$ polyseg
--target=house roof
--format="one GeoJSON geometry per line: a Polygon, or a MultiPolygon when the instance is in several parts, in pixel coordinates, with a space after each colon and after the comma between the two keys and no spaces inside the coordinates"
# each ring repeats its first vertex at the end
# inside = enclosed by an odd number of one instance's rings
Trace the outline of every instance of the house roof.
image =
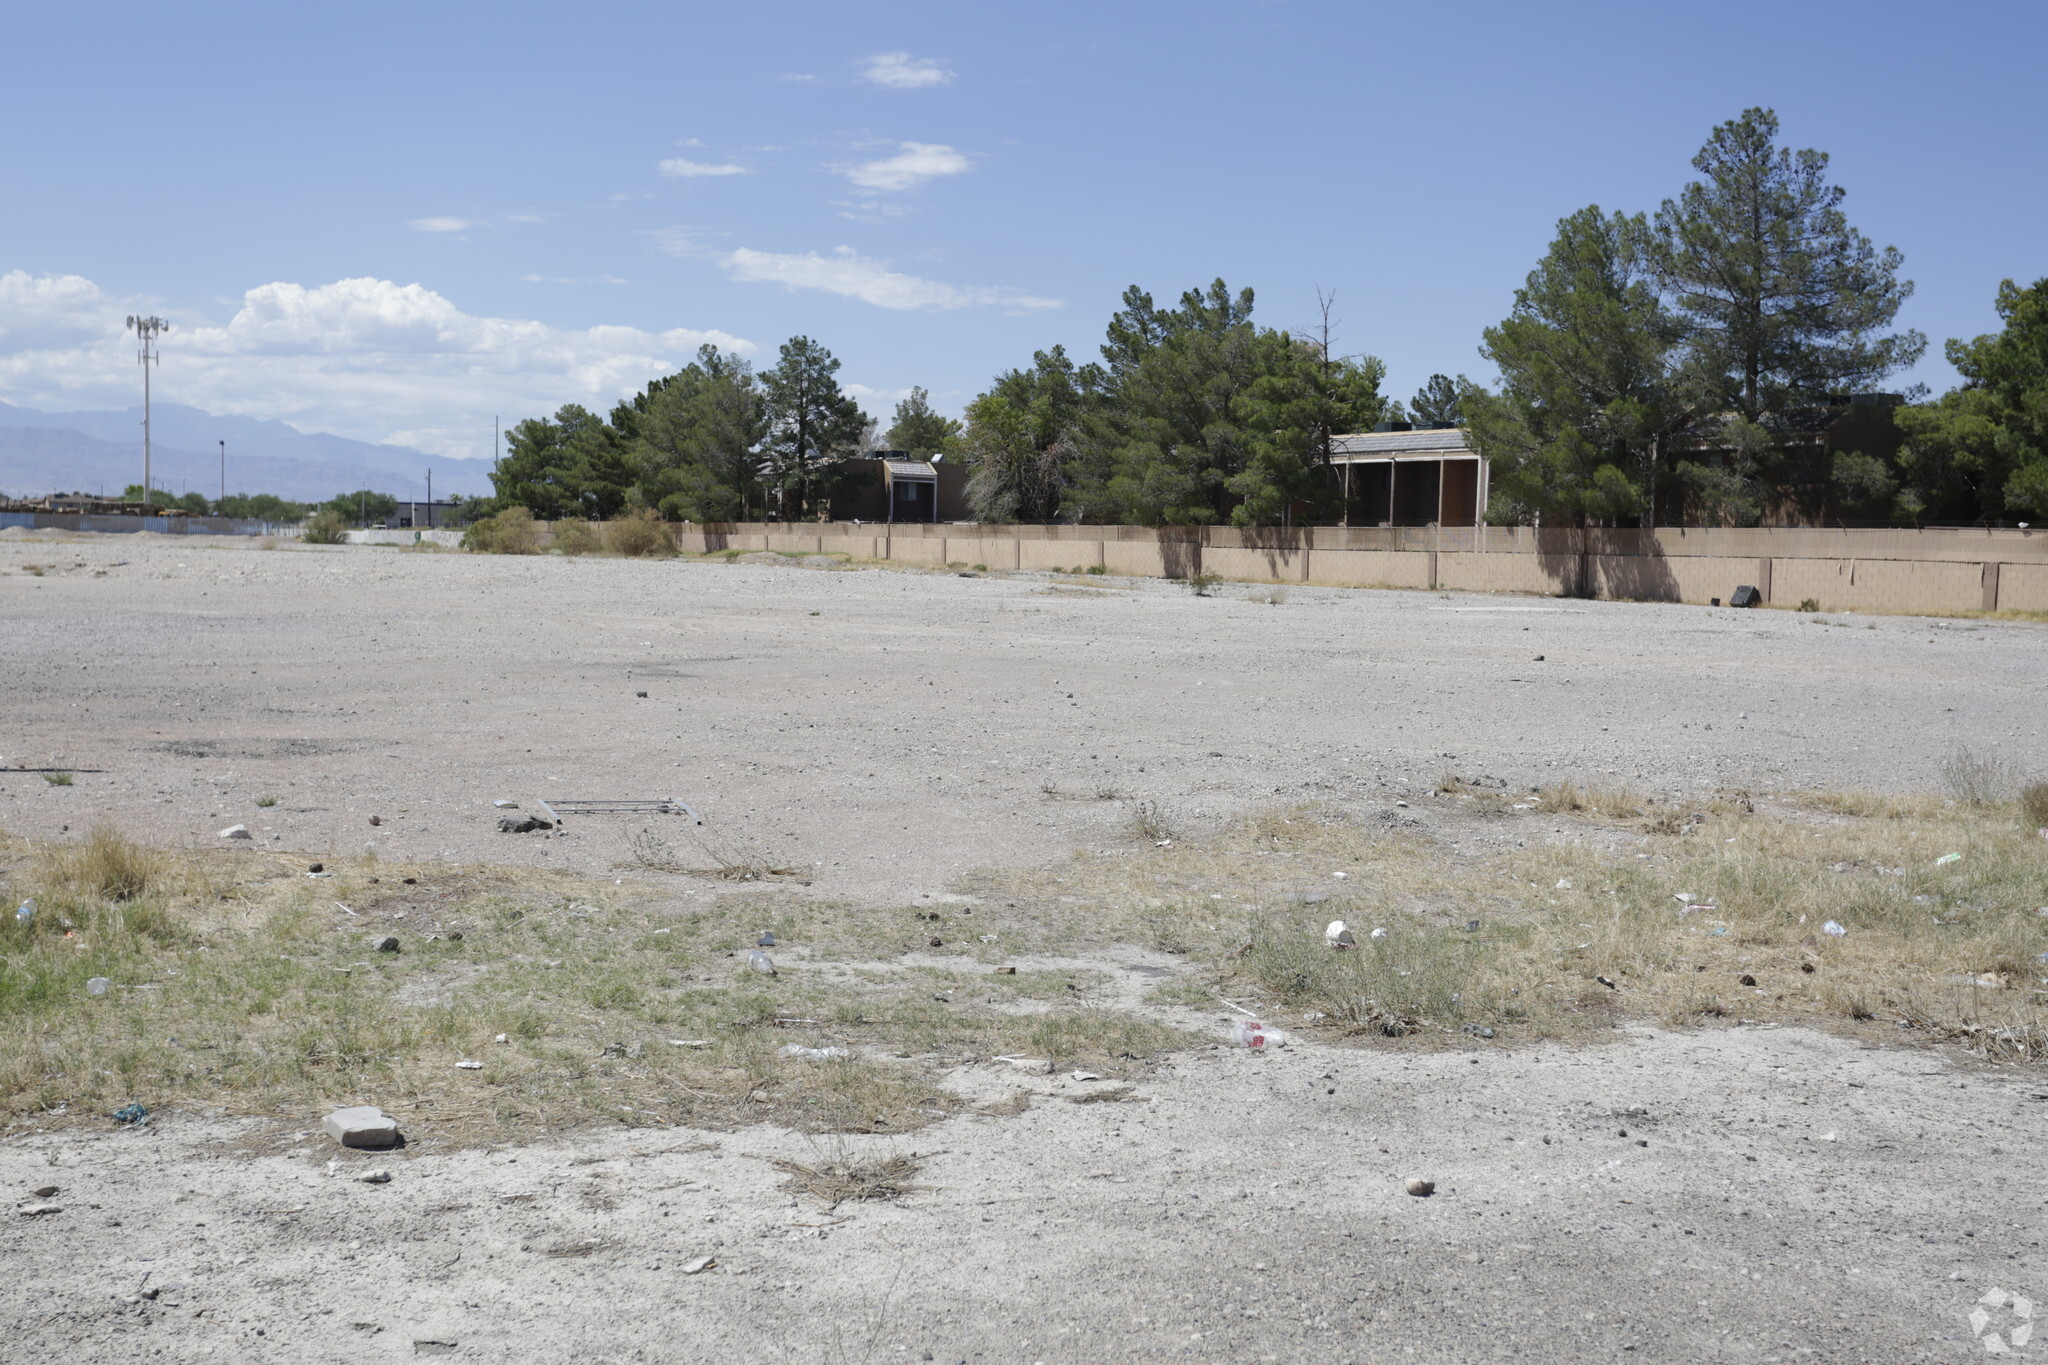
{"type": "Polygon", "coordinates": [[[931,463],[899,460],[888,460],[884,462],[887,478],[892,481],[913,481],[936,482],[937,472],[931,463]]]}
{"type": "Polygon", "coordinates": [[[1339,460],[1401,459],[1472,453],[1463,428],[1439,429],[1349,434],[1333,437],[1332,457],[1339,460]]]}

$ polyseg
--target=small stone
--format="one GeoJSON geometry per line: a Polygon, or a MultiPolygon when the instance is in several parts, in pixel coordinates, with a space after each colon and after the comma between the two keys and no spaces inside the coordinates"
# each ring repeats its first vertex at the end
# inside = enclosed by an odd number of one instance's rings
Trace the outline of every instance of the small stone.
{"type": "Polygon", "coordinates": [[[246,826],[241,824],[236,824],[220,831],[218,837],[230,840],[251,840],[253,836],[246,826]]]}
{"type": "Polygon", "coordinates": [[[1051,1060],[1015,1057],[1000,1058],[1015,1069],[1037,1074],[1051,1074],[1054,1069],[1051,1060]]]}
{"type": "Polygon", "coordinates": [[[718,1263],[715,1256],[705,1255],[691,1259],[681,1267],[681,1273],[685,1275],[695,1275],[716,1267],[718,1263]]]}
{"type": "Polygon", "coordinates": [[[47,1200],[55,1196],[59,1191],[59,1187],[54,1185],[46,1185],[35,1189],[31,1192],[36,1199],[47,1200]]]}
{"type": "Polygon", "coordinates": [[[322,1130],[347,1148],[379,1148],[393,1146],[399,1139],[399,1130],[396,1121],[374,1106],[354,1106],[332,1112],[323,1119],[322,1130]]]}
{"type": "Polygon", "coordinates": [[[995,969],[995,974],[1009,975],[1013,976],[1017,974],[1017,968],[1014,966],[1003,966],[995,969]]]}
{"type": "Polygon", "coordinates": [[[1417,1178],[1406,1181],[1404,1187],[1407,1194],[1416,1197],[1428,1197],[1434,1193],[1436,1187],[1434,1182],[1429,1180],[1417,1178]]]}
{"type": "Polygon", "coordinates": [[[508,1034],[504,1033],[495,1034],[494,1042],[501,1044],[507,1044],[510,1040],[508,1034]]]}
{"type": "Polygon", "coordinates": [[[635,696],[643,699],[648,697],[648,692],[644,691],[636,691],[635,696]]]}
{"type": "Polygon", "coordinates": [[[777,941],[775,936],[772,932],[764,931],[757,940],[757,946],[763,948],[771,948],[777,946],[777,941]]]}
{"type": "Polygon", "coordinates": [[[360,1183],[373,1184],[381,1184],[390,1183],[392,1176],[390,1170],[383,1168],[378,1168],[362,1175],[357,1178],[360,1183]]]}
{"type": "Polygon", "coordinates": [[[493,802],[493,806],[498,809],[519,809],[518,803],[507,800],[500,799],[493,802]]]}
{"type": "Polygon", "coordinates": [[[377,815],[372,815],[368,817],[368,823],[372,826],[381,826],[381,817],[377,815]]]}
{"type": "Polygon", "coordinates": [[[400,942],[395,936],[384,936],[376,941],[375,947],[378,952],[395,953],[400,952],[400,942]]]}
{"type": "Polygon", "coordinates": [[[1739,984],[1748,987],[1753,987],[1757,985],[1756,979],[1753,974],[1743,973],[1738,978],[1739,984]]]}
{"type": "Polygon", "coordinates": [[[929,946],[935,948],[943,946],[943,940],[937,937],[934,937],[929,940],[929,946]]]}
{"type": "Polygon", "coordinates": [[[324,864],[315,862],[308,867],[308,874],[318,874],[324,871],[324,864]]]}

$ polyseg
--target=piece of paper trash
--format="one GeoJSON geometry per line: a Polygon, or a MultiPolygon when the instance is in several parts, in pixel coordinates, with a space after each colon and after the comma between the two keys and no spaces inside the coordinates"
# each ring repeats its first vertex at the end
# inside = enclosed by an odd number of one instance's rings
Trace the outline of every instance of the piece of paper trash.
{"type": "Polygon", "coordinates": [[[1570,880],[1565,878],[1560,878],[1556,883],[1554,889],[1561,890],[1568,890],[1572,889],[1572,884],[1570,880]]]}
{"type": "Polygon", "coordinates": [[[1831,936],[1841,937],[1847,934],[1847,929],[1836,921],[1827,920],[1822,927],[1823,932],[1831,936]]]}
{"type": "Polygon", "coordinates": [[[1690,904],[1694,902],[1696,898],[1692,893],[1677,893],[1673,898],[1682,904],[1690,904]]]}
{"type": "Polygon", "coordinates": [[[471,1060],[462,1060],[455,1064],[458,1069],[471,1070],[481,1070],[484,1066],[483,1062],[471,1060]]]}
{"type": "Polygon", "coordinates": [[[681,1268],[681,1273],[685,1275],[695,1275],[715,1267],[719,1264],[714,1256],[704,1255],[693,1259],[685,1263],[681,1268]]]}
{"type": "Polygon", "coordinates": [[[1936,859],[1934,863],[1935,866],[1943,866],[1961,861],[1963,855],[1959,852],[1950,852],[1936,859]]]}

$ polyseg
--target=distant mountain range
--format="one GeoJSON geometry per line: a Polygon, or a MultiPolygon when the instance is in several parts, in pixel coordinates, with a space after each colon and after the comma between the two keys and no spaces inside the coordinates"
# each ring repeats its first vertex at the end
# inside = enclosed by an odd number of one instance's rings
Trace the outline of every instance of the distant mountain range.
{"type": "MultiPolygon", "coordinates": [[[[155,486],[175,495],[194,490],[212,499],[220,494],[221,440],[226,440],[228,493],[269,493],[292,500],[315,501],[366,488],[405,500],[425,498],[427,471],[432,470],[433,496],[490,494],[489,461],[435,457],[409,447],[368,443],[328,434],[304,434],[281,422],[217,415],[175,404],[155,404],[152,411],[152,473],[155,486]]],[[[17,496],[76,491],[118,496],[125,487],[143,482],[142,408],[102,412],[47,413],[0,402],[0,495],[17,496]]]]}

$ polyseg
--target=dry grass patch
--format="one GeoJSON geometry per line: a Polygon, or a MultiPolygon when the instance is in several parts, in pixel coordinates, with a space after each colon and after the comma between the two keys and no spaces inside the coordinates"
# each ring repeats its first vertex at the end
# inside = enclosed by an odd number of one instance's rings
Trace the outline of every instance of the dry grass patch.
{"type": "Polygon", "coordinates": [[[829,1210],[844,1202],[898,1199],[922,1188],[912,1182],[923,1164],[914,1158],[899,1155],[883,1158],[843,1158],[823,1162],[815,1166],[787,1159],[775,1159],[770,1163],[787,1175],[780,1187],[786,1192],[810,1197],[829,1210]]]}

